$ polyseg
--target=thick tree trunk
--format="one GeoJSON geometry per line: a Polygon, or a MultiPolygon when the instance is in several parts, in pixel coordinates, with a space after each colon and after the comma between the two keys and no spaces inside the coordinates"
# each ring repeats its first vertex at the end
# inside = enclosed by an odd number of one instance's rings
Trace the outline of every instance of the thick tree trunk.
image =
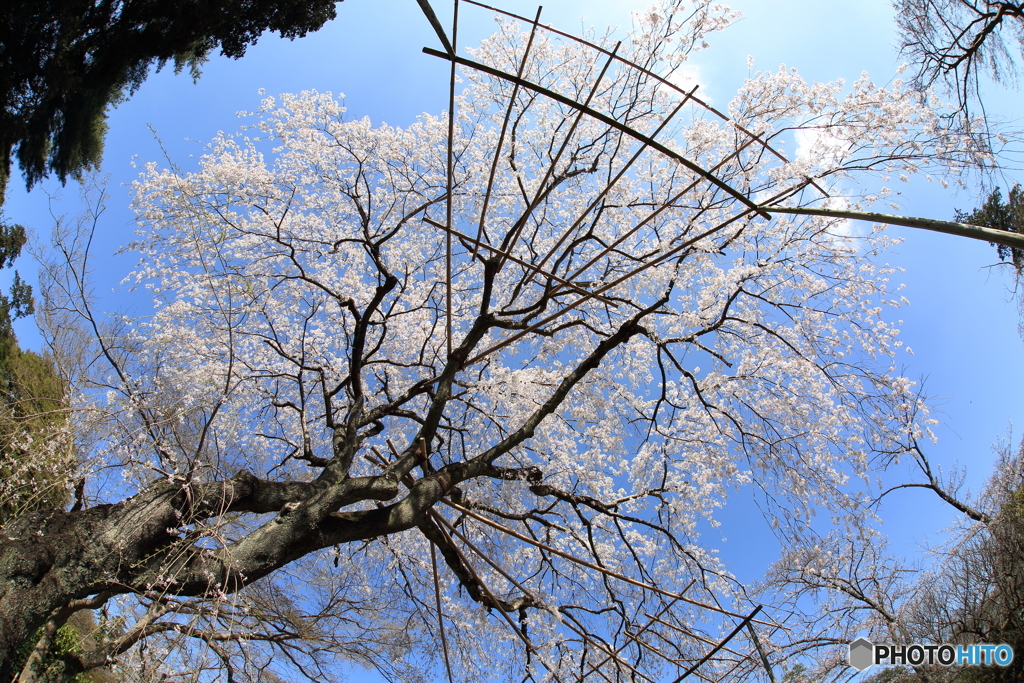
{"type": "MultiPolygon", "coordinates": [[[[68,610],[72,602],[105,592],[112,594],[152,590],[188,596],[231,593],[301,557],[323,548],[394,534],[424,524],[431,508],[461,482],[478,477],[508,478],[507,471],[492,465],[497,458],[530,439],[542,421],[558,408],[572,389],[612,351],[643,330],[639,322],[667,302],[667,295],[636,314],[602,342],[561,381],[551,394],[515,431],[472,459],[447,465],[414,481],[406,476],[423,460],[418,438],[377,476],[348,477],[348,468],[359,443],[354,429],[343,432],[350,437],[314,482],[280,482],[261,480],[245,470],[229,480],[204,483],[159,480],[128,500],[79,511],[40,511],[8,522],[0,532],[0,683],[11,679],[11,663],[21,646],[50,618],[68,610]],[[279,513],[231,545],[218,550],[196,547],[194,538],[182,537],[176,529],[230,512],[279,513]],[[359,501],[391,501],[374,509],[338,512],[359,501]],[[405,481],[408,491],[399,499],[399,481],[405,481]]],[[[450,395],[452,380],[467,355],[489,327],[483,317],[456,351],[440,380],[420,434],[430,438],[450,395]]],[[[73,672],[106,664],[103,650],[80,655],[67,669],[73,672]]]]}
{"type": "Polygon", "coordinates": [[[0,532],[0,680],[7,680],[18,673],[10,671],[10,664],[19,649],[53,613],[75,600],[85,598],[121,582],[120,592],[127,588],[122,581],[132,575],[140,560],[176,539],[167,531],[179,524],[174,512],[184,497],[182,489],[161,483],[117,505],[102,505],[76,512],[40,511],[10,521],[0,532]]]}
{"type": "MultiPolygon", "coordinates": [[[[0,682],[18,674],[10,669],[18,651],[47,620],[73,602],[106,591],[112,594],[157,589],[179,595],[201,595],[213,590],[228,594],[312,551],[335,544],[392,533],[415,526],[426,508],[439,500],[467,470],[461,466],[420,480],[407,497],[382,509],[337,515],[332,511],[358,500],[393,500],[398,489],[397,478],[408,471],[415,460],[411,455],[403,471],[393,470],[376,477],[355,478],[332,484],[320,482],[270,482],[244,472],[227,481],[192,486],[159,482],[121,503],[101,505],[81,511],[40,511],[9,521],[0,532],[0,682]],[[216,552],[196,547],[194,552],[180,552],[193,546],[193,540],[181,538],[175,530],[184,524],[229,512],[281,513],[234,545],[216,552]]],[[[82,657],[93,665],[102,665],[104,656],[94,663],[88,653],[82,657]]]]}

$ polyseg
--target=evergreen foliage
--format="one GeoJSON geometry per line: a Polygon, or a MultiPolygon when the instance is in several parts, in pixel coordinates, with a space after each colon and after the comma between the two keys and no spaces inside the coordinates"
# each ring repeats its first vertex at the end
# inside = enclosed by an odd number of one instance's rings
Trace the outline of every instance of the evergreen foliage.
{"type": "MultiPolygon", "coordinates": [[[[89,642],[102,628],[89,610],[83,610],[72,615],[67,622],[58,629],[53,639],[51,649],[36,672],[38,683],[114,683],[122,679],[114,675],[109,668],[100,668],[74,674],[69,677],[64,676],[65,666],[62,657],[82,653],[84,649],[83,644],[89,642]]],[[[27,661],[34,646],[42,636],[42,626],[33,638],[25,642],[12,669],[20,672],[27,661]]]]}
{"type": "MultiPolygon", "coordinates": [[[[81,652],[82,648],[79,642],[81,635],[78,630],[72,624],[65,624],[59,628],[54,638],[52,651],[46,658],[38,674],[39,680],[48,683],[52,681],[61,681],[61,673],[63,669],[59,657],[65,653],[72,654],[81,652]]],[[[24,644],[19,653],[19,657],[14,666],[14,671],[20,671],[27,660],[35,644],[42,636],[43,629],[41,627],[35,636],[24,644]]],[[[77,674],[69,679],[71,683],[88,683],[92,680],[87,674],[77,674]]]]}
{"type": "MultiPolygon", "coordinates": [[[[0,339],[6,339],[13,336],[11,325],[12,320],[32,314],[34,311],[31,286],[25,283],[15,270],[14,277],[9,296],[0,292],[0,339]]],[[[11,266],[20,254],[23,247],[27,240],[26,229],[20,225],[7,225],[3,223],[3,217],[0,213],[0,269],[11,266]]]]}
{"type": "Polygon", "coordinates": [[[15,336],[0,337],[0,480],[0,523],[13,516],[42,508],[64,508],[68,499],[68,485],[75,466],[74,455],[65,431],[65,385],[48,357],[19,348],[15,336]]]}
{"type": "MultiPolygon", "coordinates": [[[[12,321],[33,313],[32,288],[15,272],[9,294],[0,293],[0,524],[13,515],[43,508],[62,508],[66,504],[68,479],[74,467],[74,458],[67,438],[56,438],[57,434],[65,432],[66,414],[63,410],[66,387],[48,357],[20,348],[13,330],[12,321]]],[[[22,225],[0,225],[0,267],[9,267],[19,255],[28,237],[22,225]]]]}
{"type": "Polygon", "coordinates": [[[0,199],[15,157],[30,187],[52,171],[63,181],[99,164],[105,132],[107,108],[130,96],[146,78],[153,63],[159,69],[171,60],[177,72],[187,66],[195,79],[199,74],[199,67],[216,47],[226,56],[238,58],[268,29],[286,38],[302,37],[335,17],[335,0],[89,0],[6,0],[0,8],[0,199]]]}
{"type": "MultiPolygon", "coordinates": [[[[1024,191],[1016,183],[1011,189],[1005,202],[998,187],[990,194],[982,205],[970,213],[957,210],[954,217],[959,222],[1018,233],[1024,233],[1024,191]]],[[[1024,251],[1004,245],[994,245],[997,250],[1000,259],[1013,264],[1018,274],[1024,269],[1024,251]]]]}

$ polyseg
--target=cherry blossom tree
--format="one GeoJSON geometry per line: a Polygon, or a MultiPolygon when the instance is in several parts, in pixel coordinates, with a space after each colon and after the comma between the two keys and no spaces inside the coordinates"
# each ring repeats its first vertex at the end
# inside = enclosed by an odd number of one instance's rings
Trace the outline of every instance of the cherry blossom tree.
{"type": "Polygon", "coordinates": [[[957,123],[979,135],[987,131],[983,120],[973,116],[979,104],[984,115],[979,76],[989,75],[995,82],[1012,83],[1016,77],[1021,41],[1024,36],[1024,4],[999,0],[972,2],[965,0],[900,0],[894,2],[902,52],[913,62],[913,85],[923,92],[939,85],[956,100],[950,115],[957,123]]]}
{"type": "Polygon", "coordinates": [[[135,187],[140,262],[130,281],[153,292],[153,314],[136,320],[100,316],[88,288],[88,241],[101,212],[56,232],[57,262],[47,270],[47,325],[58,350],[91,335],[92,374],[77,381],[75,433],[91,466],[89,495],[72,511],[39,511],[7,523],[0,538],[0,677],[18,647],[39,630],[51,634],[78,608],[104,609],[94,648],[64,656],[65,676],[121,660],[144,673],[222,670],[228,680],[273,680],[283,672],[322,681],[341,658],[374,666],[392,678],[575,680],[740,675],[759,663],[721,635],[772,630],[775,617],[749,601],[701,532],[738,487],[753,487],[778,533],[797,535],[816,512],[843,524],[862,517],[875,456],[897,447],[908,426],[899,416],[922,410],[912,384],[894,371],[898,328],[887,312],[901,304],[888,269],[873,262],[890,241],[880,230],[861,235],[833,217],[796,215],[803,205],[858,212],[886,195],[891,176],[971,163],[971,150],[900,86],[808,84],[792,71],[755,74],[723,114],[671,84],[671,73],[734,15],[719,5],[670,2],[641,16],[625,43],[594,35],[577,40],[530,22],[508,22],[467,57],[433,52],[463,67],[464,90],[452,93],[453,117],[424,115],[407,129],[349,119],[334,96],[312,92],[268,98],[238,133],[216,137],[192,173],[150,164],[135,187]],[[794,130],[816,137],[815,152],[789,161],[782,152],[794,130]]]}
{"type": "MultiPolygon", "coordinates": [[[[1020,613],[1022,577],[1021,532],[1023,528],[1021,499],[1024,488],[1024,451],[1005,442],[997,446],[998,459],[993,474],[978,495],[962,491],[963,471],[941,476],[917,443],[909,445],[917,478],[884,491],[883,497],[907,488],[929,488],[961,515],[944,539],[929,548],[930,560],[926,565],[911,564],[891,551],[885,537],[868,517],[862,518],[853,533],[835,532],[795,544],[775,563],[753,593],[790,615],[787,632],[777,631],[766,639],[765,648],[802,667],[794,680],[849,681],[860,673],[847,665],[848,644],[861,636],[878,643],[972,643],[1009,644],[1019,652],[1024,615],[1020,613]]],[[[1019,676],[1021,663],[1014,661],[1008,666],[968,669],[924,663],[886,669],[890,680],[905,681],[1016,680],[1019,676]]]]}

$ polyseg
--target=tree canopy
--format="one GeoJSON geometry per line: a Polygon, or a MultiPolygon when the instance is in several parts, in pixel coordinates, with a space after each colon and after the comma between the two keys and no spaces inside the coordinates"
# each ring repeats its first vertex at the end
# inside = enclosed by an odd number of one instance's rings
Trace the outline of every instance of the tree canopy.
{"type": "Polygon", "coordinates": [[[954,118],[966,129],[981,133],[974,118],[978,106],[983,101],[979,77],[987,75],[997,82],[1013,83],[1018,69],[1024,28],[1024,4],[1000,0],[973,1],[969,0],[898,0],[895,4],[897,24],[901,33],[901,49],[912,61],[914,85],[922,92],[936,86],[955,96],[954,118]]]}
{"type": "Polygon", "coordinates": [[[762,207],[841,202],[853,211],[886,194],[885,178],[964,160],[974,149],[898,83],[881,89],[865,78],[849,87],[807,83],[790,70],[753,74],[723,115],[666,80],[732,14],[717,5],[669,2],[642,16],[628,42],[606,46],[511,22],[461,62],[466,89],[453,98],[456,115],[429,116],[404,129],[349,119],[333,96],[312,92],[268,98],[245,130],[213,139],[197,170],[187,174],[150,165],[136,187],[140,263],[133,280],[155,296],[154,314],[135,320],[96,314],[87,283],[89,229],[57,231],[57,255],[43,280],[53,345],[85,333],[92,351],[75,391],[74,434],[91,469],[116,476],[79,511],[36,511],[7,522],[0,540],[0,676],[18,646],[40,627],[55,628],[75,610],[104,605],[120,620],[100,643],[63,657],[70,675],[114,660],[193,673],[218,668],[235,680],[266,680],[268,671],[320,680],[343,658],[375,666],[392,678],[531,679],[674,677],[693,667],[712,678],[749,675],[756,661],[733,649],[707,658],[721,628],[773,629],[775,617],[759,612],[700,533],[738,485],[754,487],[773,526],[797,537],[812,514],[825,511],[838,526],[860,516],[877,456],[902,447],[907,414],[924,414],[913,384],[896,371],[897,329],[887,316],[901,301],[872,257],[889,244],[884,234],[858,235],[829,217],[772,215],[762,207]],[[795,128],[816,136],[808,154],[789,160],[776,148],[795,128]]]}
{"type": "Polygon", "coordinates": [[[913,446],[915,463],[928,482],[901,484],[888,492],[911,487],[931,489],[962,514],[951,535],[931,549],[935,560],[922,570],[892,553],[881,533],[867,524],[852,534],[833,533],[824,539],[795,546],[776,563],[761,588],[762,598],[790,608],[795,615],[785,639],[772,645],[785,651],[808,655],[804,661],[815,663],[800,680],[848,681],[859,674],[846,664],[845,645],[861,635],[876,643],[1008,644],[1015,650],[1014,659],[1005,666],[946,666],[924,663],[868,671],[868,681],[1006,683],[1020,680],[1024,662],[1018,655],[1024,648],[1024,545],[1024,444],[1013,451],[1007,443],[1002,443],[993,474],[977,496],[959,495],[963,476],[941,477],[919,447],[913,446]],[[774,590],[786,595],[786,600],[766,595],[774,590]]]}
{"type": "Polygon", "coordinates": [[[335,17],[335,0],[183,0],[166,3],[158,0],[10,0],[0,5],[0,203],[15,158],[29,187],[53,171],[63,181],[100,164],[108,108],[129,96],[145,80],[151,67],[173,62],[176,71],[188,66],[195,78],[201,65],[217,47],[223,55],[238,58],[268,29],[288,38],[302,37],[335,17]]]}

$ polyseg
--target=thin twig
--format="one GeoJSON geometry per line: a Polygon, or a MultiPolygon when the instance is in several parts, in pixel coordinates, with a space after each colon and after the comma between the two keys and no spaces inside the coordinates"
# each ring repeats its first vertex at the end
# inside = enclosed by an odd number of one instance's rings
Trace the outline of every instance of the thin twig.
{"type": "MultiPolygon", "coordinates": [[[[574,556],[528,537],[500,524],[475,513],[471,510],[442,497],[441,501],[468,516],[473,518],[509,535],[580,565],[584,566],[630,584],[716,612],[737,618],[745,618],[744,615],[731,612],[727,610],[690,599],[680,594],[667,591],[650,584],[639,581],[574,556]]],[[[774,627],[778,625],[754,620],[758,623],[774,627]]]]}

